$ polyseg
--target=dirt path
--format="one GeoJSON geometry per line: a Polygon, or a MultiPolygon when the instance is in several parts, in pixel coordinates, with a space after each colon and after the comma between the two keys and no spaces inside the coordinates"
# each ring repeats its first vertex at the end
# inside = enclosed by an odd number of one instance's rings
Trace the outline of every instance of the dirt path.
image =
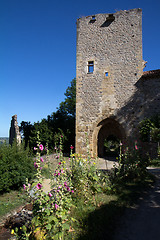
{"type": "Polygon", "coordinates": [[[124,215],[120,221],[119,225],[117,229],[115,229],[115,233],[114,240],[159,240],[160,238],[160,169],[154,169],[149,169],[149,171],[153,173],[157,177],[157,181],[153,187],[150,191],[144,198],[140,199],[138,205],[132,208],[126,210],[124,215]]]}

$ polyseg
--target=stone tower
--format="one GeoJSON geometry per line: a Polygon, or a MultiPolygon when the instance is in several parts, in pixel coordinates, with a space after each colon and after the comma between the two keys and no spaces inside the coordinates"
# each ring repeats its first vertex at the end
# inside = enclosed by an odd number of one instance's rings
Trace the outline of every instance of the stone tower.
{"type": "Polygon", "coordinates": [[[15,138],[18,144],[22,143],[21,142],[21,133],[20,135],[17,119],[17,115],[16,115],[12,116],[10,131],[9,138],[9,144],[13,145],[12,144],[15,138]]]}
{"type": "MultiPolygon", "coordinates": [[[[142,9],[133,9],[126,11],[119,11],[113,14],[98,14],[81,18],[77,20],[77,48],[76,71],[77,90],[76,97],[76,153],[86,154],[86,132],[88,136],[89,146],[92,156],[103,156],[103,143],[105,138],[110,135],[114,135],[122,141],[134,136],[133,129],[139,120],[135,115],[133,108],[136,107],[131,100],[136,93],[137,89],[136,84],[143,74],[144,62],[142,58],[142,9]],[[134,121],[129,120],[134,119],[134,121]]],[[[141,100],[139,96],[140,103],[141,105],[141,100]]]]}

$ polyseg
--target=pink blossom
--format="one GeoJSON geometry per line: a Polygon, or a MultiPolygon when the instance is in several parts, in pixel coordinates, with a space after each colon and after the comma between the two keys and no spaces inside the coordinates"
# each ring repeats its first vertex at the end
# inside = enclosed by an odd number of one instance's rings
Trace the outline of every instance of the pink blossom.
{"type": "Polygon", "coordinates": [[[26,185],[24,183],[23,185],[24,191],[26,189],[26,185]]]}
{"type": "Polygon", "coordinates": [[[52,197],[52,195],[49,191],[49,197],[52,197]]]}
{"type": "Polygon", "coordinates": [[[34,167],[37,168],[38,168],[38,166],[36,162],[34,162],[34,167]]]}
{"type": "Polygon", "coordinates": [[[58,194],[60,190],[57,190],[58,194]]]}
{"type": "Polygon", "coordinates": [[[120,141],[120,146],[122,146],[123,145],[120,141]]]}
{"type": "Polygon", "coordinates": [[[61,165],[61,162],[57,163],[60,165],[61,165]]]}
{"type": "Polygon", "coordinates": [[[39,147],[40,150],[43,151],[43,147],[44,148],[42,144],[40,144],[39,147]]]}
{"type": "Polygon", "coordinates": [[[137,144],[136,146],[135,144],[135,149],[138,150],[137,144]]]}
{"type": "Polygon", "coordinates": [[[62,138],[63,138],[62,134],[61,137],[62,138]]]}
{"type": "Polygon", "coordinates": [[[42,170],[42,167],[40,167],[40,170],[42,170]]]}
{"type": "Polygon", "coordinates": [[[71,190],[72,193],[74,193],[74,190],[71,190]]]}
{"type": "Polygon", "coordinates": [[[74,147],[71,145],[70,149],[71,148],[72,151],[74,147]]]}
{"type": "Polygon", "coordinates": [[[61,173],[64,173],[63,169],[61,169],[61,173]]]}
{"type": "Polygon", "coordinates": [[[29,189],[31,186],[31,184],[28,184],[29,189]]]}
{"type": "Polygon", "coordinates": [[[56,176],[56,173],[54,173],[54,176],[56,176]]]}
{"type": "Polygon", "coordinates": [[[59,207],[56,203],[55,205],[55,209],[57,209],[59,207]]]}
{"type": "Polygon", "coordinates": [[[42,157],[40,158],[41,162],[44,162],[44,159],[42,157]]]}
{"type": "Polygon", "coordinates": [[[67,187],[67,182],[64,182],[64,186],[67,187]]]}
{"type": "Polygon", "coordinates": [[[36,187],[39,191],[42,187],[42,184],[38,183],[36,186],[36,187]]]}
{"type": "Polygon", "coordinates": [[[58,176],[60,176],[60,173],[58,171],[58,176]]]}
{"type": "Polygon", "coordinates": [[[36,146],[35,148],[34,146],[34,150],[37,150],[36,146]]]}
{"type": "Polygon", "coordinates": [[[70,189],[71,188],[67,187],[67,191],[70,191],[70,189]]]}

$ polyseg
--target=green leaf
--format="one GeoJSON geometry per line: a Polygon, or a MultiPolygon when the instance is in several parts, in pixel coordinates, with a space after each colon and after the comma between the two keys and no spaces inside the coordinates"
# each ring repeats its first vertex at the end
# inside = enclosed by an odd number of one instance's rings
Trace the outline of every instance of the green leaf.
{"type": "Polygon", "coordinates": [[[50,222],[54,221],[55,223],[59,221],[58,220],[55,216],[49,216],[48,218],[48,222],[50,222]]]}
{"type": "Polygon", "coordinates": [[[47,230],[51,230],[52,226],[51,224],[47,224],[46,227],[47,230]]]}
{"type": "Polygon", "coordinates": [[[63,227],[63,229],[67,230],[71,227],[70,226],[68,223],[64,223],[62,227],[63,227]]]}
{"type": "Polygon", "coordinates": [[[45,211],[48,216],[50,215],[50,211],[51,210],[47,209],[45,211]]]}

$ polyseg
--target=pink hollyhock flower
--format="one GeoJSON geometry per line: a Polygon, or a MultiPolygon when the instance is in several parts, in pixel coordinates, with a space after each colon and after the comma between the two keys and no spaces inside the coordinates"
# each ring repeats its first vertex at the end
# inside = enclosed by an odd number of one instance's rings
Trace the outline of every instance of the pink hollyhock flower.
{"type": "Polygon", "coordinates": [[[34,150],[37,150],[36,146],[35,148],[34,146],[34,150]]]}
{"type": "Polygon", "coordinates": [[[36,162],[34,162],[34,167],[37,168],[38,168],[38,166],[36,162]]]}
{"type": "Polygon", "coordinates": [[[61,169],[61,173],[64,173],[63,169],[61,169]]]}
{"type": "Polygon", "coordinates": [[[60,176],[60,173],[58,171],[58,176],[60,176]]]}
{"type": "Polygon", "coordinates": [[[61,165],[61,162],[57,163],[60,165],[61,165]]]}
{"type": "Polygon", "coordinates": [[[67,182],[64,182],[64,186],[67,187],[67,182]]]}
{"type": "Polygon", "coordinates": [[[71,148],[72,151],[74,147],[71,145],[70,149],[71,148]]]}
{"type": "Polygon", "coordinates": [[[52,197],[52,195],[49,191],[49,197],[52,197]]]}
{"type": "Polygon", "coordinates": [[[38,183],[36,186],[36,187],[39,191],[42,187],[42,184],[38,183]]]}
{"type": "Polygon", "coordinates": [[[26,189],[26,185],[24,183],[23,185],[24,191],[26,189]]]}
{"type": "Polygon", "coordinates": [[[55,205],[55,209],[57,209],[59,207],[56,203],[55,205]]]}
{"type": "Polygon", "coordinates": [[[74,193],[74,190],[71,190],[72,193],[74,193]]]}
{"type": "Polygon", "coordinates": [[[40,150],[43,151],[43,147],[44,148],[42,144],[40,144],[39,147],[40,150]]]}
{"type": "Polygon", "coordinates": [[[40,158],[41,162],[44,162],[44,159],[42,157],[40,158]]]}
{"type": "Polygon", "coordinates": [[[56,173],[54,173],[54,176],[56,176],[56,173]]]}
{"type": "Polygon", "coordinates": [[[62,138],[63,138],[62,134],[61,137],[62,138]]]}
{"type": "Polygon", "coordinates": [[[135,149],[138,150],[137,144],[136,146],[135,144],[135,149]]]}

